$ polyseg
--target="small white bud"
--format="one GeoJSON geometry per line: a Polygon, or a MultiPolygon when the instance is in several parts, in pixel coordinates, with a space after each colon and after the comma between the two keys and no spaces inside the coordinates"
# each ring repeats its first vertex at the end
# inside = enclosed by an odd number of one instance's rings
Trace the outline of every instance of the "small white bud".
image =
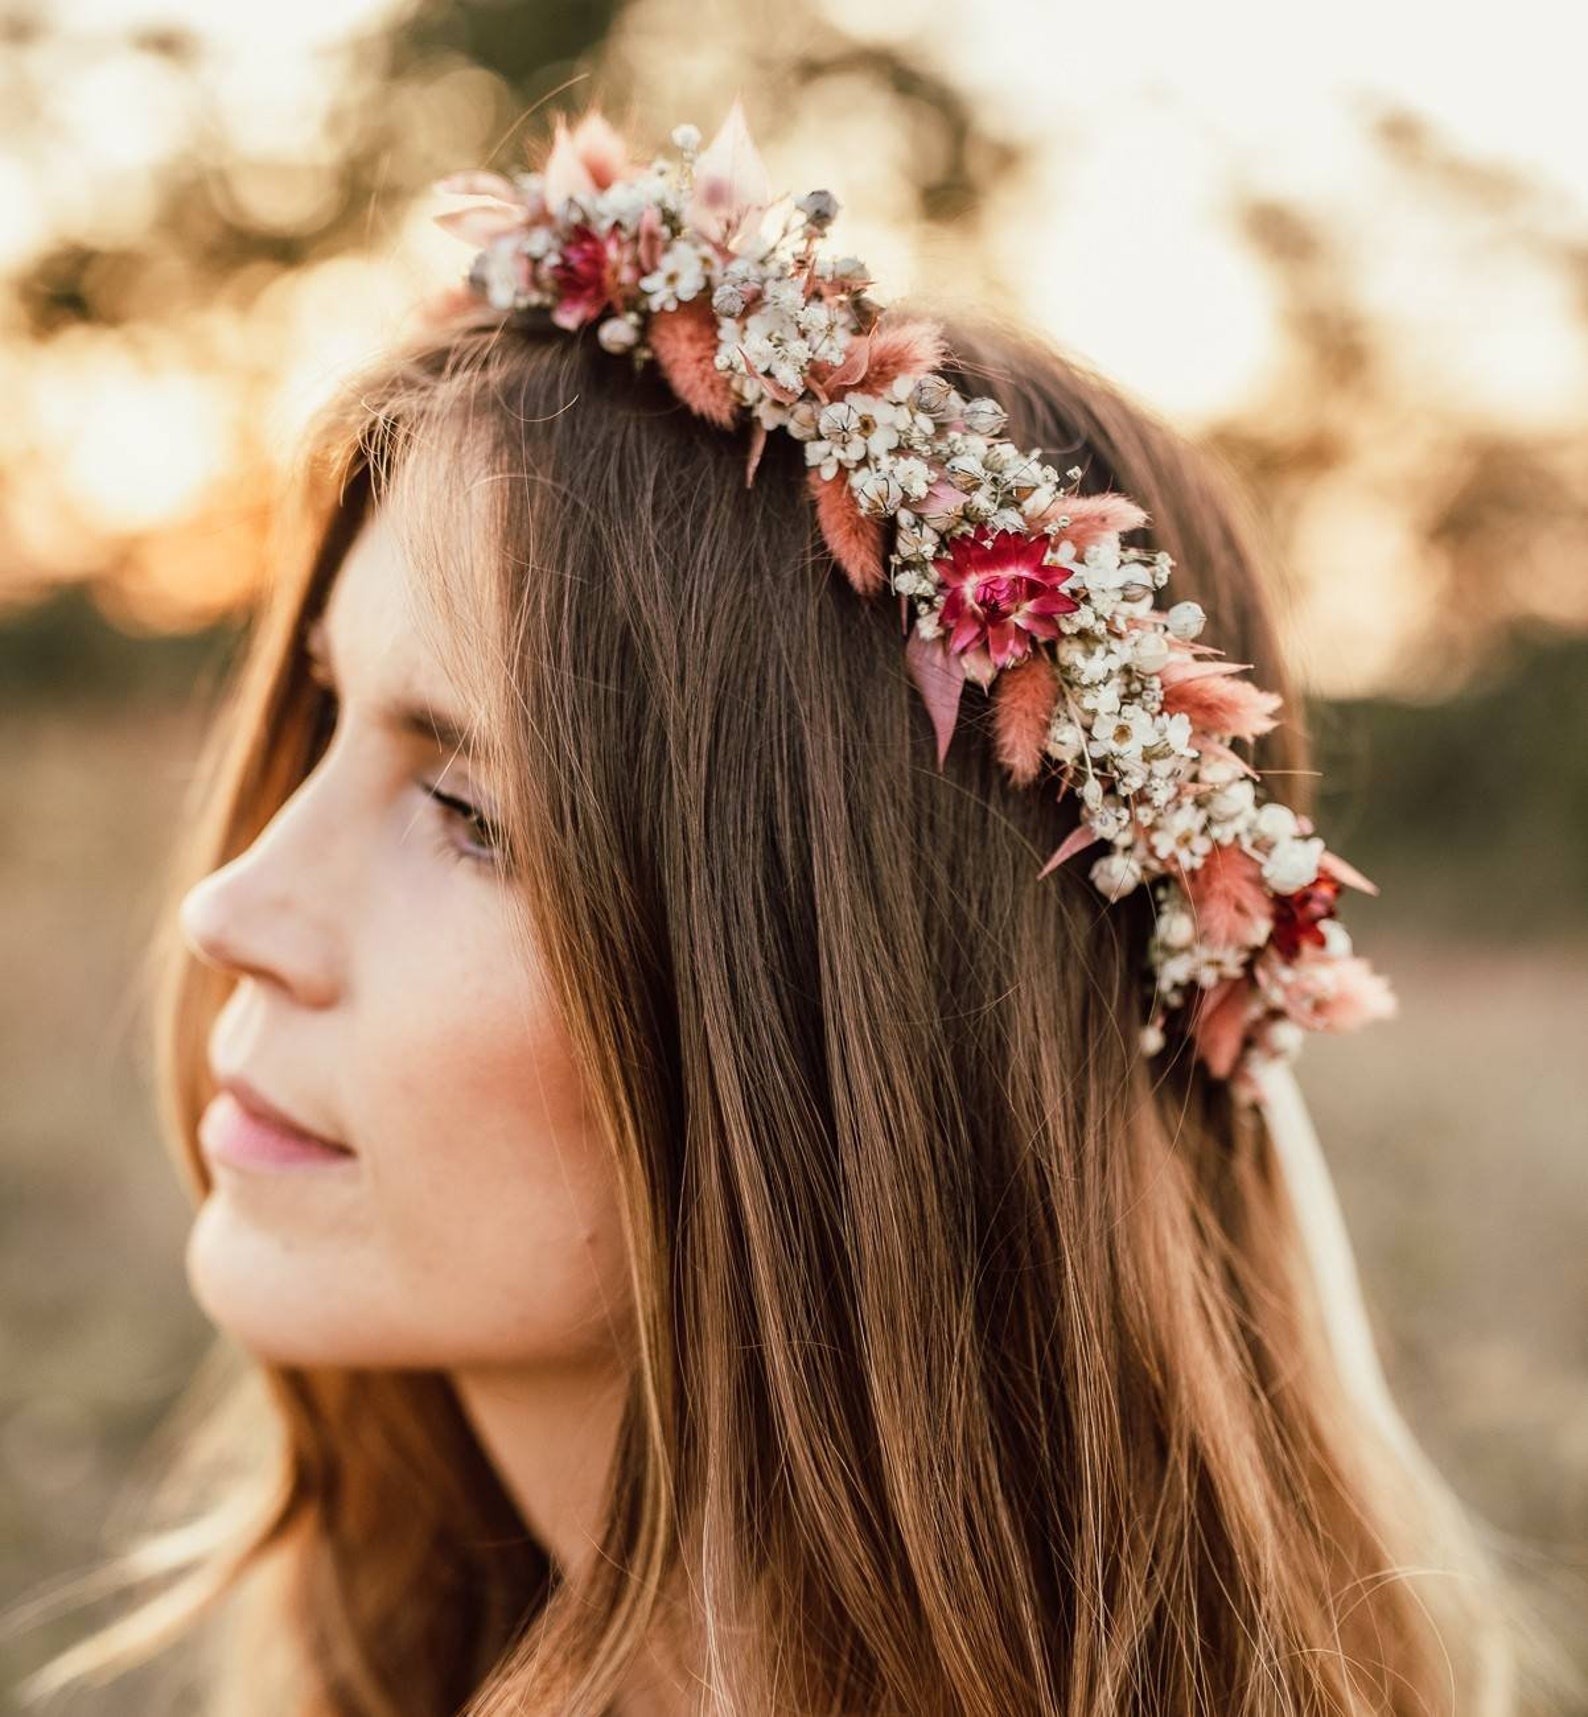
{"type": "Polygon", "coordinates": [[[1132,660],[1137,669],[1144,673],[1155,674],[1165,666],[1171,654],[1170,646],[1163,633],[1154,629],[1148,629],[1137,632],[1132,648],[1132,660]]]}
{"type": "Polygon", "coordinates": [[[1256,815],[1255,826],[1257,834],[1266,840],[1277,841],[1292,838],[1298,832],[1298,822],[1294,812],[1281,803],[1272,801],[1263,805],[1256,815]]]}
{"type": "Polygon", "coordinates": [[[1111,900],[1117,900],[1127,895],[1140,883],[1143,873],[1141,862],[1128,853],[1112,852],[1098,859],[1091,868],[1089,875],[1095,887],[1111,900]]]}
{"type": "Polygon", "coordinates": [[[1193,601],[1183,601],[1172,606],[1167,613],[1168,630],[1174,637],[1182,641],[1189,641],[1196,638],[1204,627],[1206,616],[1200,604],[1193,601]]]}
{"type": "Polygon", "coordinates": [[[1007,415],[1003,407],[990,397],[977,397],[966,402],[961,415],[966,427],[971,433],[990,436],[998,436],[1006,424],[1007,415]]]}
{"type": "Polygon", "coordinates": [[[690,123],[683,123],[674,127],[670,135],[673,145],[686,155],[692,155],[699,150],[702,135],[698,127],[690,123]]]}
{"type": "Polygon", "coordinates": [[[619,316],[609,318],[601,323],[597,331],[598,342],[607,352],[618,353],[630,350],[637,344],[640,337],[638,329],[626,318],[619,316]]]}

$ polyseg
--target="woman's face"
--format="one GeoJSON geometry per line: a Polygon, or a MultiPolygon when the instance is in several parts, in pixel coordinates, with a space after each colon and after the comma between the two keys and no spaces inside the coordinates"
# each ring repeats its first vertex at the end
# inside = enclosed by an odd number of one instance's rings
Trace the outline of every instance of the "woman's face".
{"type": "Polygon", "coordinates": [[[441,1368],[605,1363],[625,1343],[629,1286],[613,1181],[553,1009],[511,930],[506,880],[467,805],[492,820],[492,786],[415,708],[457,723],[463,711],[416,622],[408,566],[378,509],[343,562],[311,644],[318,676],[335,689],[335,733],[317,764],[248,850],[195,885],[182,904],[181,925],[193,951],[237,980],[209,1038],[214,1076],[253,1088],[217,1097],[198,1129],[212,1183],[190,1234],[188,1276],[204,1310],[258,1356],[285,1364],[441,1368]],[[249,1121],[248,1104],[258,1098],[341,1150],[319,1149],[249,1121]]]}

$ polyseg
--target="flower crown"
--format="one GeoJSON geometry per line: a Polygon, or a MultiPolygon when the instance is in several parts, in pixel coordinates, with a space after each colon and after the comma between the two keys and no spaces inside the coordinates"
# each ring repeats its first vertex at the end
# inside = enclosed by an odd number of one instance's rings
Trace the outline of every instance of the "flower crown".
{"type": "Polygon", "coordinates": [[[767,174],[737,101],[708,148],[692,124],[670,133],[677,155],[637,163],[621,135],[594,109],[570,129],[561,118],[542,168],[513,177],[470,171],[440,180],[437,191],[490,199],[436,218],[479,251],[450,305],[479,297],[501,311],[541,310],[569,333],[591,324],[603,349],[656,365],[684,404],[725,431],[749,423],[748,487],[772,428],[803,442],[817,521],[834,558],[862,598],[889,587],[899,596],[907,670],[930,715],[942,769],[967,679],[991,695],[997,759],[1018,787],[1048,781],[1077,798],[1079,821],[1038,875],[1098,845],[1089,880],[1110,902],[1145,888],[1154,905],[1142,1050],[1155,1056],[1180,1029],[1211,1073],[1251,1097],[1258,1065],[1293,1056],[1306,1029],[1344,1030],[1395,1011],[1390,987],[1352,948],[1335,910],[1341,885],[1377,891],[1315,835],[1311,822],[1265,794],[1258,773],[1232,747],[1273,729],[1280,700],[1200,638],[1206,616],[1194,601],[1155,605],[1173,567],[1167,554],[1121,544],[1148,516],[1122,494],[1079,494],[1080,469],[1062,473],[1001,437],[1007,414],[991,397],[965,397],[938,372],[949,356],[940,325],[883,309],[861,260],[818,252],[839,205],[825,189],[797,198],[776,218],[767,174]]]}

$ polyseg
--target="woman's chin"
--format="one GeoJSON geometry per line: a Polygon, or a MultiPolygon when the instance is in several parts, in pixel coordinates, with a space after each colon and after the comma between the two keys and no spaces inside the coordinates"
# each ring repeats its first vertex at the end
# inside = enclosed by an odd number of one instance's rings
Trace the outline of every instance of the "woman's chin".
{"type": "Polygon", "coordinates": [[[401,1362],[389,1353],[392,1343],[372,1327],[363,1307],[357,1271],[345,1245],[340,1250],[257,1220],[246,1203],[221,1188],[211,1190],[196,1215],[186,1246],[185,1263],[190,1292],[207,1317],[258,1359],[275,1364],[306,1366],[375,1366],[401,1362]]]}

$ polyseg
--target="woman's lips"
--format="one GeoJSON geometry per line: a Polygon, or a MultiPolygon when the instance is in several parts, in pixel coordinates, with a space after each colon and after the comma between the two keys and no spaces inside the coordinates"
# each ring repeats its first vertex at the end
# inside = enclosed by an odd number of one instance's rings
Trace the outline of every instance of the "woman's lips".
{"type": "Polygon", "coordinates": [[[208,1104],[198,1124],[198,1141],[208,1160],[240,1169],[274,1171],[347,1165],[357,1161],[353,1153],[249,1107],[235,1091],[223,1088],[208,1104]]]}

